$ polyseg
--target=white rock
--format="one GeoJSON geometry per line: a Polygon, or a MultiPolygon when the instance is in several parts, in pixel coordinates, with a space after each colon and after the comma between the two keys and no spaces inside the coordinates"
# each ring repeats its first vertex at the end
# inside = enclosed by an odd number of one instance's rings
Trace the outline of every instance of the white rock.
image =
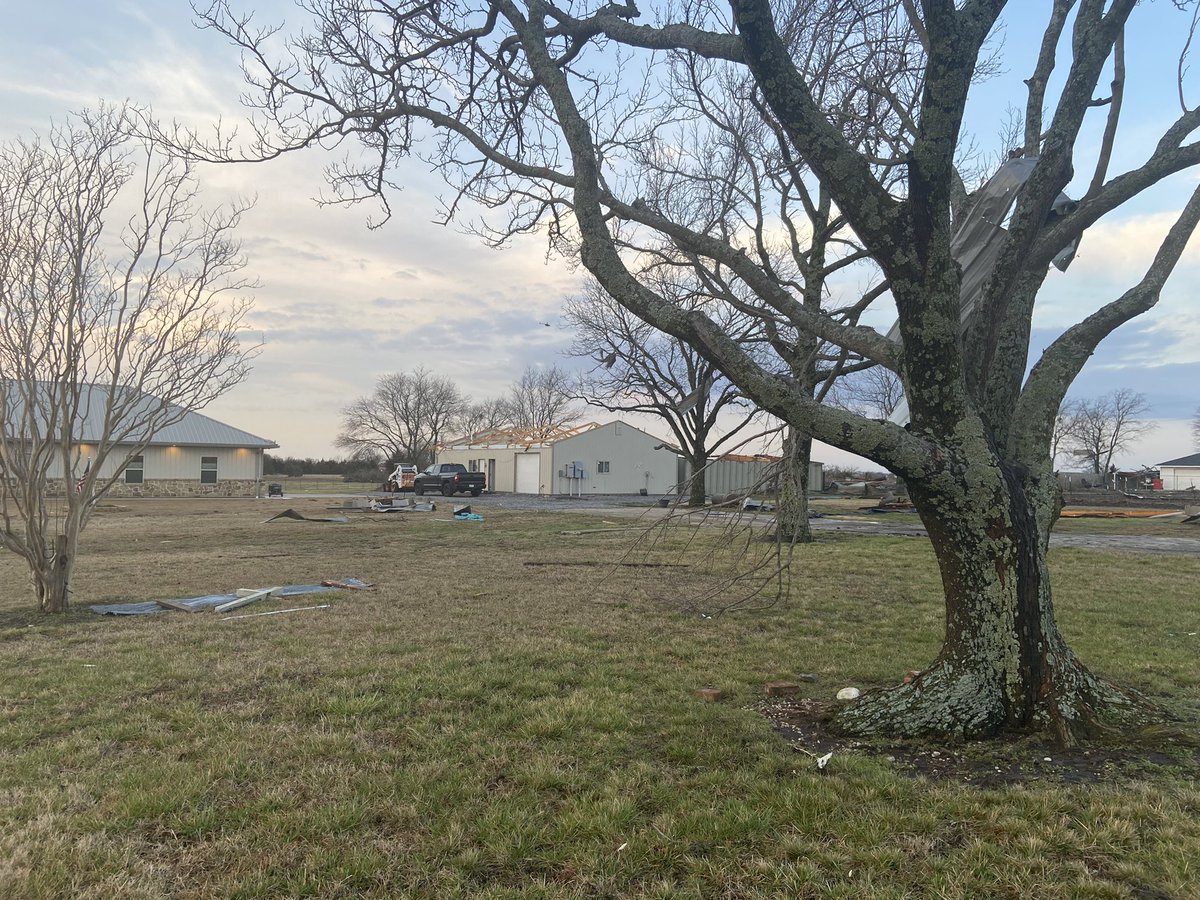
{"type": "Polygon", "coordinates": [[[836,695],[836,699],[843,701],[847,701],[857,699],[860,695],[860,689],[853,687],[847,687],[840,690],[836,695]]]}

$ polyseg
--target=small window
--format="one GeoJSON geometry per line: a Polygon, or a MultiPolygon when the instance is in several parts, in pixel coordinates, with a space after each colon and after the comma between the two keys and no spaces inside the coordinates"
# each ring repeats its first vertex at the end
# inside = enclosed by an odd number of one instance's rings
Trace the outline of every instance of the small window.
{"type": "Polygon", "coordinates": [[[127,484],[142,484],[144,480],[144,461],[143,456],[139,455],[131,458],[126,465],[124,472],[124,482],[127,484]]]}
{"type": "Polygon", "coordinates": [[[205,484],[217,484],[217,457],[201,457],[200,476],[200,483],[205,484]]]}
{"type": "Polygon", "coordinates": [[[610,461],[597,461],[597,474],[602,474],[610,472],[610,461]]]}

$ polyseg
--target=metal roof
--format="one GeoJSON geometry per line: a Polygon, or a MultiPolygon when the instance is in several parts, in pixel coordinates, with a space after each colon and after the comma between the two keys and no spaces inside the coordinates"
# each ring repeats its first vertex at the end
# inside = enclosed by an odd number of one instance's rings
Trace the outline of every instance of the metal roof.
{"type": "Polygon", "coordinates": [[[1190,455],[1160,463],[1158,466],[1200,467],[1200,453],[1190,455]]]}
{"type": "MultiPolygon", "coordinates": [[[[150,438],[149,445],[223,447],[266,449],[279,447],[275,442],[262,438],[199,413],[168,404],[166,417],[178,420],[156,430],[150,438]]],[[[110,389],[107,385],[81,385],[78,414],[72,429],[74,441],[81,443],[95,443],[103,437],[106,400],[110,389]]],[[[160,401],[146,394],[141,394],[131,408],[129,418],[136,419],[158,406],[160,401]]],[[[20,418],[19,407],[23,405],[13,383],[9,381],[4,384],[7,397],[6,411],[12,411],[14,420],[20,418]]],[[[144,432],[132,431],[122,443],[136,442],[144,432]]],[[[45,391],[49,385],[41,384],[38,389],[45,391]]],[[[113,431],[123,431],[119,424],[113,431]]],[[[47,404],[37,404],[44,409],[47,404]]]]}

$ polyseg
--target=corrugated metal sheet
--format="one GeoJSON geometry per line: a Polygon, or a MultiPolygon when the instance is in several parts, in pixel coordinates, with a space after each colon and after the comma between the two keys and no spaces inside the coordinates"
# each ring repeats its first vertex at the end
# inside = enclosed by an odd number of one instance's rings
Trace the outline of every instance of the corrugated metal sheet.
{"type": "MultiPolygon", "coordinates": [[[[774,491],[774,468],[779,459],[772,457],[724,457],[710,461],[705,471],[705,492],[710,495],[742,494],[757,490],[766,493],[774,491]]],[[[808,489],[811,493],[823,490],[823,463],[810,460],[808,489]]]]}

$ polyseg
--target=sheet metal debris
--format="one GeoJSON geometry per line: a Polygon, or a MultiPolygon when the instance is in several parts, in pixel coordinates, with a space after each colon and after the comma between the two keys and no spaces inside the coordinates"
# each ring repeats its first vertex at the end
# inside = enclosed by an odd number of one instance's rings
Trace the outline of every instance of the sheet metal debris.
{"type": "Polygon", "coordinates": [[[265,520],[263,524],[282,519],[288,519],[302,521],[333,523],[347,523],[350,521],[348,517],[343,516],[327,517],[312,517],[306,516],[292,508],[289,508],[265,520]]]}
{"type": "Polygon", "coordinates": [[[372,500],[366,511],[380,513],[423,512],[433,512],[437,510],[436,503],[432,502],[417,503],[413,498],[407,498],[407,502],[401,506],[389,501],[372,500]]]}
{"type": "MultiPolygon", "coordinates": [[[[185,609],[190,612],[197,612],[218,607],[228,602],[240,599],[236,593],[215,594],[165,601],[152,600],[152,601],[93,605],[88,608],[99,615],[145,615],[185,609]],[[169,607],[161,605],[165,602],[171,604],[169,607]]],[[[288,597],[338,590],[335,586],[317,583],[286,586],[279,588],[277,596],[288,597]]],[[[371,585],[356,578],[345,578],[340,580],[341,587],[362,589],[371,585]]]]}
{"type": "Polygon", "coordinates": [[[236,593],[235,599],[226,602],[215,607],[214,611],[220,613],[243,607],[267,598],[279,595],[282,588],[277,586],[272,588],[260,589],[239,589],[236,593]]]}

